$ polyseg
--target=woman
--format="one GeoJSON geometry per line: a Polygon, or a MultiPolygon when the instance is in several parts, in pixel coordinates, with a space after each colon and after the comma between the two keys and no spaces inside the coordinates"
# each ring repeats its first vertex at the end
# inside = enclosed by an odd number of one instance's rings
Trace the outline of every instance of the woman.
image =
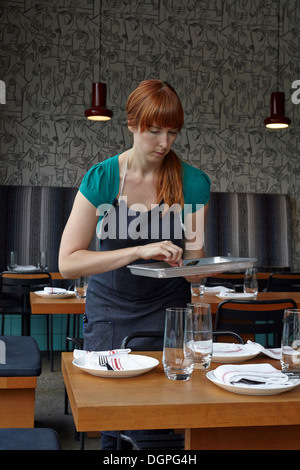
{"type": "MultiPolygon", "coordinates": [[[[65,277],[91,276],[88,289],[84,328],[84,349],[89,350],[103,350],[120,347],[121,339],[135,330],[164,330],[164,315],[166,307],[183,307],[190,301],[190,281],[196,282],[198,277],[166,279],[156,279],[132,275],[127,264],[164,261],[173,266],[182,266],[182,258],[198,258],[203,256],[203,222],[199,228],[199,216],[206,212],[210,189],[210,180],[202,171],[181,162],[171,148],[183,125],[183,110],[179,97],[170,85],[159,80],[144,80],[129,97],[126,108],[128,127],[133,136],[133,143],[131,148],[92,167],[84,177],[62,237],[59,258],[60,273],[65,277]],[[100,240],[100,250],[96,252],[88,249],[96,229],[100,240]],[[191,249],[185,247],[186,237],[191,249]],[[191,210],[183,211],[187,207],[191,210]]],[[[162,347],[148,339],[136,345],[141,350],[153,350],[162,347]]]]}

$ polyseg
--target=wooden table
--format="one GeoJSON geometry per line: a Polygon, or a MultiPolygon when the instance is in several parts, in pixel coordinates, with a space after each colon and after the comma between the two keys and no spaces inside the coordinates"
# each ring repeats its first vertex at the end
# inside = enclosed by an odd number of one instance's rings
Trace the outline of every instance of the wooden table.
{"type": "Polygon", "coordinates": [[[31,313],[34,314],[83,314],[85,311],[85,299],[78,299],[74,296],[75,297],[61,298],[51,298],[50,296],[46,298],[40,296],[33,292],[30,293],[31,313]]]}
{"type": "MultiPolygon", "coordinates": [[[[257,300],[265,300],[288,299],[293,299],[297,303],[297,307],[300,308],[300,292],[259,292],[257,296],[257,300]]],[[[216,295],[212,293],[205,293],[203,297],[197,297],[197,301],[211,304],[211,310],[214,315],[217,310],[218,304],[224,300],[221,299],[216,295]]]]}
{"type": "Polygon", "coordinates": [[[75,297],[61,298],[53,298],[49,297],[45,298],[40,296],[33,292],[30,293],[31,313],[34,314],[45,314],[50,316],[49,329],[50,355],[51,366],[51,370],[53,370],[53,329],[52,314],[84,314],[85,310],[85,299],[78,299],[74,296],[75,297]]]}
{"type": "Polygon", "coordinates": [[[37,377],[0,377],[0,428],[10,427],[23,428],[30,428],[34,427],[35,395],[35,390],[37,386],[37,377]]]}
{"type": "MultiPolygon", "coordinates": [[[[77,299],[73,297],[61,299],[59,298],[54,299],[48,298],[43,298],[31,292],[30,296],[31,308],[32,314],[83,314],[85,311],[85,299],[77,299]]],[[[300,292],[260,292],[257,297],[258,300],[262,300],[283,299],[290,298],[296,301],[298,308],[300,308],[300,292]]],[[[222,300],[216,295],[212,293],[205,293],[203,297],[197,299],[197,301],[211,304],[212,313],[216,313],[217,307],[222,300]]]]}
{"type": "MultiPolygon", "coordinates": [[[[191,380],[184,382],[170,380],[165,377],[161,362],[161,352],[142,352],[160,360],[160,364],[153,370],[137,377],[119,379],[95,377],[81,370],[72,364],[73,353],[62,353],[62,371],[77,431],[82,432],[94,431],[136,429],[163,429],[168,428],[185,429],[186,443],[186,450],[212,449],[300,449],[300,386],[288,392],[272,396],[249,396],[232,393],[218,387],[207,379],[204,371],[195,370],[191,380]]],[[[278,361],[270,361],[275,367],[280,368],[278,361]]],[[[211,369],[215,368],[220,364],[212,364],[211,369]]],[[[265,356],[262,361],[267,362],[265,356]]]]}

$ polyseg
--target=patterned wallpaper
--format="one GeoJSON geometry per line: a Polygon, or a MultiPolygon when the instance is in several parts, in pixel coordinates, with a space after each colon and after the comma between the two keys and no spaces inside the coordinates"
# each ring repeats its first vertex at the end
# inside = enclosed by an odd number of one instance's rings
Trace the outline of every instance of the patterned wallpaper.
{"type": "Polygon", "coordinates": [[[175,147],[182,158],[209,173],[214,191],[264,192],[287,193],[292,197],[293,219],[294,269],[300,269],[300,176],[299,153],[300,106],[291,102],[291,83],[300,77],[300,0],[280,0],[280,89],[286,93],[286,113],[292,120],[292,126],[286,131],[271,131],[264,128],[263,121],[269,114],[270,93],[276,90],[278,36],[277,31],[278,0],[22,0],[1,0],[0,5],[0,78],[6,85],[6,104],[0,105],[0,184],[10,185],[78,186],[83,175],[91,165],[115,154],[130,145],[126,123],[125,106],[127,97],[140,81],[146,78],[159,78],[167,80],[175,87],[182,100],[185,111],[185,125],[175,147]],[[90,107],[92,81],[106,81],[108,88],[107,105],[113,109],[114,117],[109,123],[89,123],[84,116],[84,110],[90,107]]]}

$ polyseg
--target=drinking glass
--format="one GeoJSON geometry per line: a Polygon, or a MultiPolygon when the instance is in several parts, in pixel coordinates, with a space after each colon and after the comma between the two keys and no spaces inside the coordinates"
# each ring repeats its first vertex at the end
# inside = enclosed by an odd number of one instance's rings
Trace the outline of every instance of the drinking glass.
{"type": "Polygon", "coordinates": [[[212,323],[211,308],[210,304],[200,303],[195,303],[191,304],[188,304],[188,307],[192,309],[193,313],[193,327],[194,341],[195,369],[208,369],[211,364],[213,349],[213,334],[212,323]]]}
{"type": "Polygon", "coordinates": [[[191,283],[191,293],[192,297],[201,297],[204,295],[205,287],[205,279],[204,279],[197,283],[191,283]]]}
{"type": "Polygon", "coordinates": [[[292,372],[300,372],[300,310],[296,309],[288,309],[284,311],[282,342],[281,369],[292,372]]]}
{"type": "Polygon", "coordinates": [[[45,251],[40,251],[39,258],[38,268],[43,271],[47,270],[47,252],[45,251]]]}
{"type": "Polygon", "coordinates": [[[74,288],[75,290],[75,294],[76,298],[85,298],[86,296],[88,286],[89,278],[90,277],[82,276],[76,279],[75,280],[74,288]]]}
{"type": "Polygon", "coordinates": [[[10,251],[8,255],[8,259],[7,266],[8,270],[14,270],[16,268],[17,264],[17,252],[13,251],[10,251]]]}
{"type": "Polygon", "coordinates": [[[257,268],[250,268],[245,271],[244,280],[244,293],[250,293],[255,295],[256,298],[258,291],[257,272],[257,268]]]}
{"type": "Polygon", "coordinates": [[[191,378],[194,367],[193,334],[193,316],[191,308],[166,308],[163,354],[163,365],[166,377],[172,380],[180,380],[185,381],[191,378]]]}

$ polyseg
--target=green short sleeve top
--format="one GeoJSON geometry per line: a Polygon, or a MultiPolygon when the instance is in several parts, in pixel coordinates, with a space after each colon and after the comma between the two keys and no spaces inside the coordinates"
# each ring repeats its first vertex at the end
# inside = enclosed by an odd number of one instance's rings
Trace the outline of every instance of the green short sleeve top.
{"type": "MultiPolygon", "coordinates": [[[[86,173],[78,190],[97,208],[103,204],[112,204],[119,191],[119,164],[118,159],[119,155],[115,155],[102,162],[95,165],[86,173]]],[[[185,204],[190,204],[193,212],[197,211],[197,205],[202,204],[204,205],[208,203],[210,195],[210,179],[204,172],[186,163],[182,162],[183,191],[185,204]]]]}

